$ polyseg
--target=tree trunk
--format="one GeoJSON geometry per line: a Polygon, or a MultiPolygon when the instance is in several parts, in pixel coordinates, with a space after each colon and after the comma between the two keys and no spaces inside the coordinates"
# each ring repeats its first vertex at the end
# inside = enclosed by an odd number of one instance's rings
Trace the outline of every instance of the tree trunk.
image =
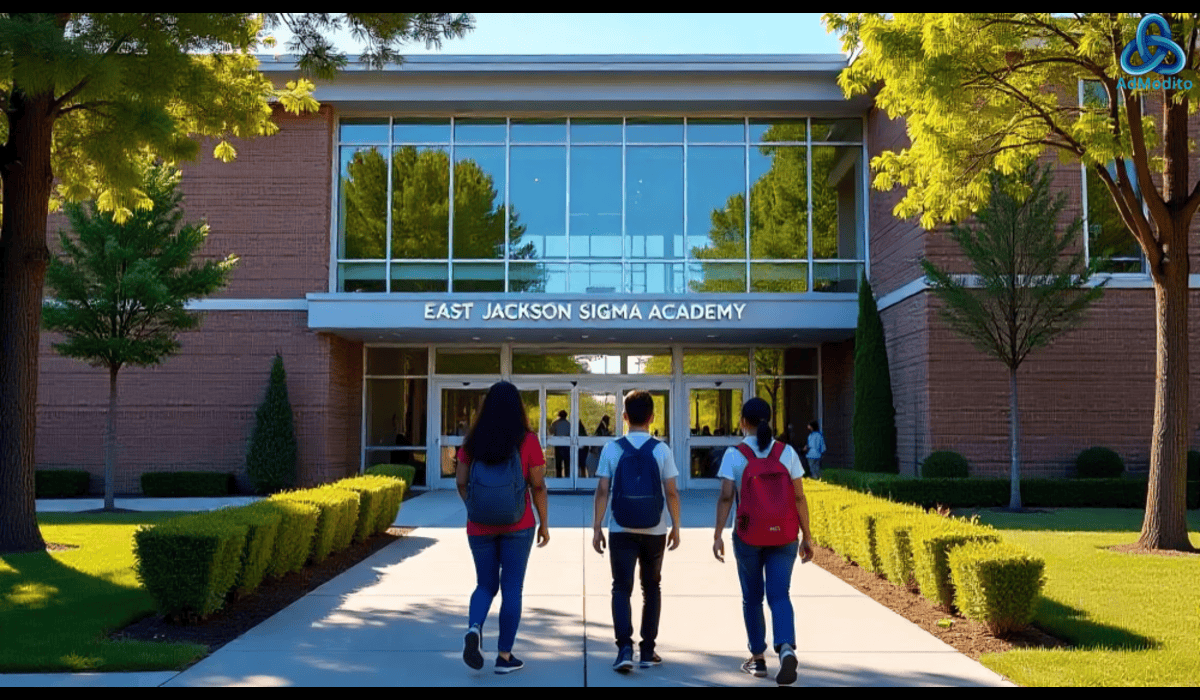
{"type": "Polygon", "coordinates": [[[1016,369],[1010,367],[1010,499],[1009,510],[1020,511],[1023,507],[1020,490],[1020,429],[1018,391],[1016,369]]]}
{"type": "Polygon", "coordinates": [[[110,392],[108,412],[106,423],[105,454],[105,502],[104,509],[108,511],[115,511],[115,502],[114,487],[117,446],[116,433],[116,416],[118,400],[117,379],[119,368],[110,366],[110,392]]]}
{"type": "Polygon", "coordinates": [[[51,150],[53,122],[53,100],[51,94],[28,95],[13,85],[8,116],[9,138],[0,158],[0,175],[3,179],[3,222],[0,228],[0,553],[37,551],[45,546],[37,526],[34,477],[39,346],[43,287],[49,256],[46,240],[48,203],[52,188],[51,150]]]}
{"type": "MultiPolygon", "coordinates": [[[[1186,514],[1186,456],[1189,432],[1189,361],[1188,314],[1189,302],[1187,245],[1169,246],[1167,251],[1181,251],[1181,256],[1165,261],[1154,273],[1156,304],[1156,370],[1154,420],[1151,449],[1150,475],[1145,516],[1138,546],[1147,549],[1194,551],[1188,537],[1186,514]]],[[[1186,228],[1181,235],[1178,229],[1165,238],[1170,241],[1186,241],[1186,228]]]]}

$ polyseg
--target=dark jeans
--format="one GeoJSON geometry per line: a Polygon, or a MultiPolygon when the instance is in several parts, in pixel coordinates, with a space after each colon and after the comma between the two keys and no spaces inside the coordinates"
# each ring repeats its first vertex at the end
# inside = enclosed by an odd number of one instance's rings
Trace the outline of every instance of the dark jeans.
{"type": "Polygon", "coordinates": [[[795,647],[795,632],[794,613],[790,598],[790,582],[798,551],[798,541],[777,547],[757,547],[746,544],[735,534],[732,539],[743,595],[743,610],[750,651],[755,655],[763,654],[767,648],[765,619],[763,608],[764,592],[771,611],[774,646],[777,653],[783,643],[795,647]]]}
{"type": "Polygon", "coordinates": [[[609,553],[613,577],[612,604],[613,623],[618,649],[633,645],[633,636],[631,601],[635,566],[640,567],[640,579],[644,602],[640,632],[642,640],[640,646],[641,654],[648,656],[654,653],[661,611],[661,594],[660,590],[661,570],[667,536],[615,532],[609,536],[609,553]]]}
{"type": "Polygon", "coordinates": [[[478,625],[482,628],[496,593],[502,592],[497,650],[508,653],[512,651],[521,616],[523,583],[536,528],[529,528],[515,532],[498,535],[480,535],[468,537],[475,564],[477,576],[477,586],[471,597],[469,612],[469,626],[478,625]]]}

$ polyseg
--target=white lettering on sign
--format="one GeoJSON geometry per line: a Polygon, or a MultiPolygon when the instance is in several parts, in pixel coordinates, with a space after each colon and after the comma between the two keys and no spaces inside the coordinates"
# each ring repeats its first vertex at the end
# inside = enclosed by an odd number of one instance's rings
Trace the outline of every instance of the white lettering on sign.
{"type": "MultiPolygon", "coordinates": [[[[578,318],[582,321],[742,321],[747,304],[742,303],[656,303],[652,304],[601,302],[585,302],[578,304],[578,318]]],[[[574,303],[487,302],[482,321],[569,321],[574,318],[576,307],[574,303]]],[[[429,302],[424,305],[424,317],[425,321],[470,320],[475,302],[455,303],[443,303],[429,302]]]]}
{"type": "Polygon", "coordinates": [[[458,303],[437,303],[431,302],[425,304],[424,311],[424,316],[425,320],[470,320],[474,302],[458,303]]]}

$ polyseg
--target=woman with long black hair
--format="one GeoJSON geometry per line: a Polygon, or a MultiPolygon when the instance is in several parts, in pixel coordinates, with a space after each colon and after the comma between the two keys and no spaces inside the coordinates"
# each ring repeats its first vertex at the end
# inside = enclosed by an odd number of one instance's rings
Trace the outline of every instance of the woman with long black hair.
{"type": "MultiPolygon", "coordinates": [[[[477,518],[481,519],[481,473],[472,478],[472,469],[486,470],[492,474],[502,473],[518,455],[523,479],[517,477],[518,498],[523,492],[524,510],[517,506],[513,524],[487,524],[473,521],[468,517],[467,532],[477,574],[477,586],[470,600],[468,631],[464,639],[463,661],[474,670],[482,669],[482,627],[496,593],[502,594],[495,672],[503,675],[522,668],[524,664],[511,653],[521,616],[523,581],[536,530],[538,547],[544,547],[549,541],[544,454],[536,434],[530,431],[526,411],[517,388],[509,382],[499,382],[491,387],[457,457],[456,480],[459,494],[477,518]],[[539,525],[534,521],[533,507],[537,509],[539,525]]],[[[486,485],[494,493],[497,487],[486,485]]]]}
{"type": "Polygon", "coordinates": [[[743,671],[760,678],[767,675],[764,653],[767,647],[763,600],[765,595],[772,614],[774,648],[779,657],[778,685],[792,685],[797,677],[796,639],[793,607],[790,600],[790,584],[795,560],[799,556],[803,564],[813,557],[807,505],[802,482],[803,471],[798,454],[792,447],[773,439],[770,423],[771,406],[761,398],[752,398],[743,406],[741,428],[746,438],[742,444],[725,451],[718,474],[721,484],[713,549],[716,558],[724,563],[723,529],[737,495],[737,510],[733,544],[743,596],[743,610],[751,657],[742,666],[743,671]]]}

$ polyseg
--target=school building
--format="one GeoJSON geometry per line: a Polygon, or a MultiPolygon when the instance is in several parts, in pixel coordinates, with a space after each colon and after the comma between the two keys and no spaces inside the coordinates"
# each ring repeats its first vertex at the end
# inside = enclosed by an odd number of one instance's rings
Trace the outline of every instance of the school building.
{"type": "MultiPolygon", "coordinates": [[[[847,63],[842,55],[745,56],[420,56],[379,72],[354,63],[333,82],[318,82],[319,112],[298,117],[277,111],[278,135],[237,143],[238,158],[228,165],[206,158],[183,169],[187,219],[206,219],[211,230],[206,254],[242,258],[225,291],[192,305],[207,314],[200,330],[182,336],[183,353],[152,369],[126,368],[120,374],[118,493],[137,493],[142,472],[211,470],[244,474],[247,443],[276,352],[283,355],[299,439],[301,482],[322,483],[379,463],[415,463],[421,488],[453,488],[454,454],[488,387],[502,377],[518,385],[545,450],[551,488],[591,489],[598,447],[622,433],[622,396],[632,388],[648,389],[656,399],[653,431],[672,446],[686,489],[713,488],[721,451],[737,443],[741,404],[758,395],[774,406],[776,434],[802,443],[808,421],[819,420],[828,445],[826,467],[852,464],[853,361],[859,278],[869,276],[884,319],[897,415],[900,470],[912,475],[929,452],[948,448],[965,454],[979,476],[1008,473],[1008,377],[1005,368],[954,335],[940,319],[918,263],[920,256],[967,271],[949,236],[891,214],[900,194],[870,188],[867,165],[875,155],[905,145],[905,127],[877,109],[869,95],[846,100],[835,79],[847,63]]],[[[1076,215],[1084,215],[1088,250],[1107,259],[1108,290],[1084,326],[1034,354],[1020,370],[1025,475],[1068,476],[1078,451],[1098,444],[1116,449],[1133,471],[1147,469],[1154,380],[1154,294],[1139,251],[1113,217],[1107,196],[1078,164],[1063,164],[1056,176],[1076,215]]],[[[107,374],[54,353],[43,333],[37,452],[38,468],[87,468],[101,489],[107,374]]],[[[264,57],[263,68],[279,85],[300,75],[290,58],[264,57]]]]}

